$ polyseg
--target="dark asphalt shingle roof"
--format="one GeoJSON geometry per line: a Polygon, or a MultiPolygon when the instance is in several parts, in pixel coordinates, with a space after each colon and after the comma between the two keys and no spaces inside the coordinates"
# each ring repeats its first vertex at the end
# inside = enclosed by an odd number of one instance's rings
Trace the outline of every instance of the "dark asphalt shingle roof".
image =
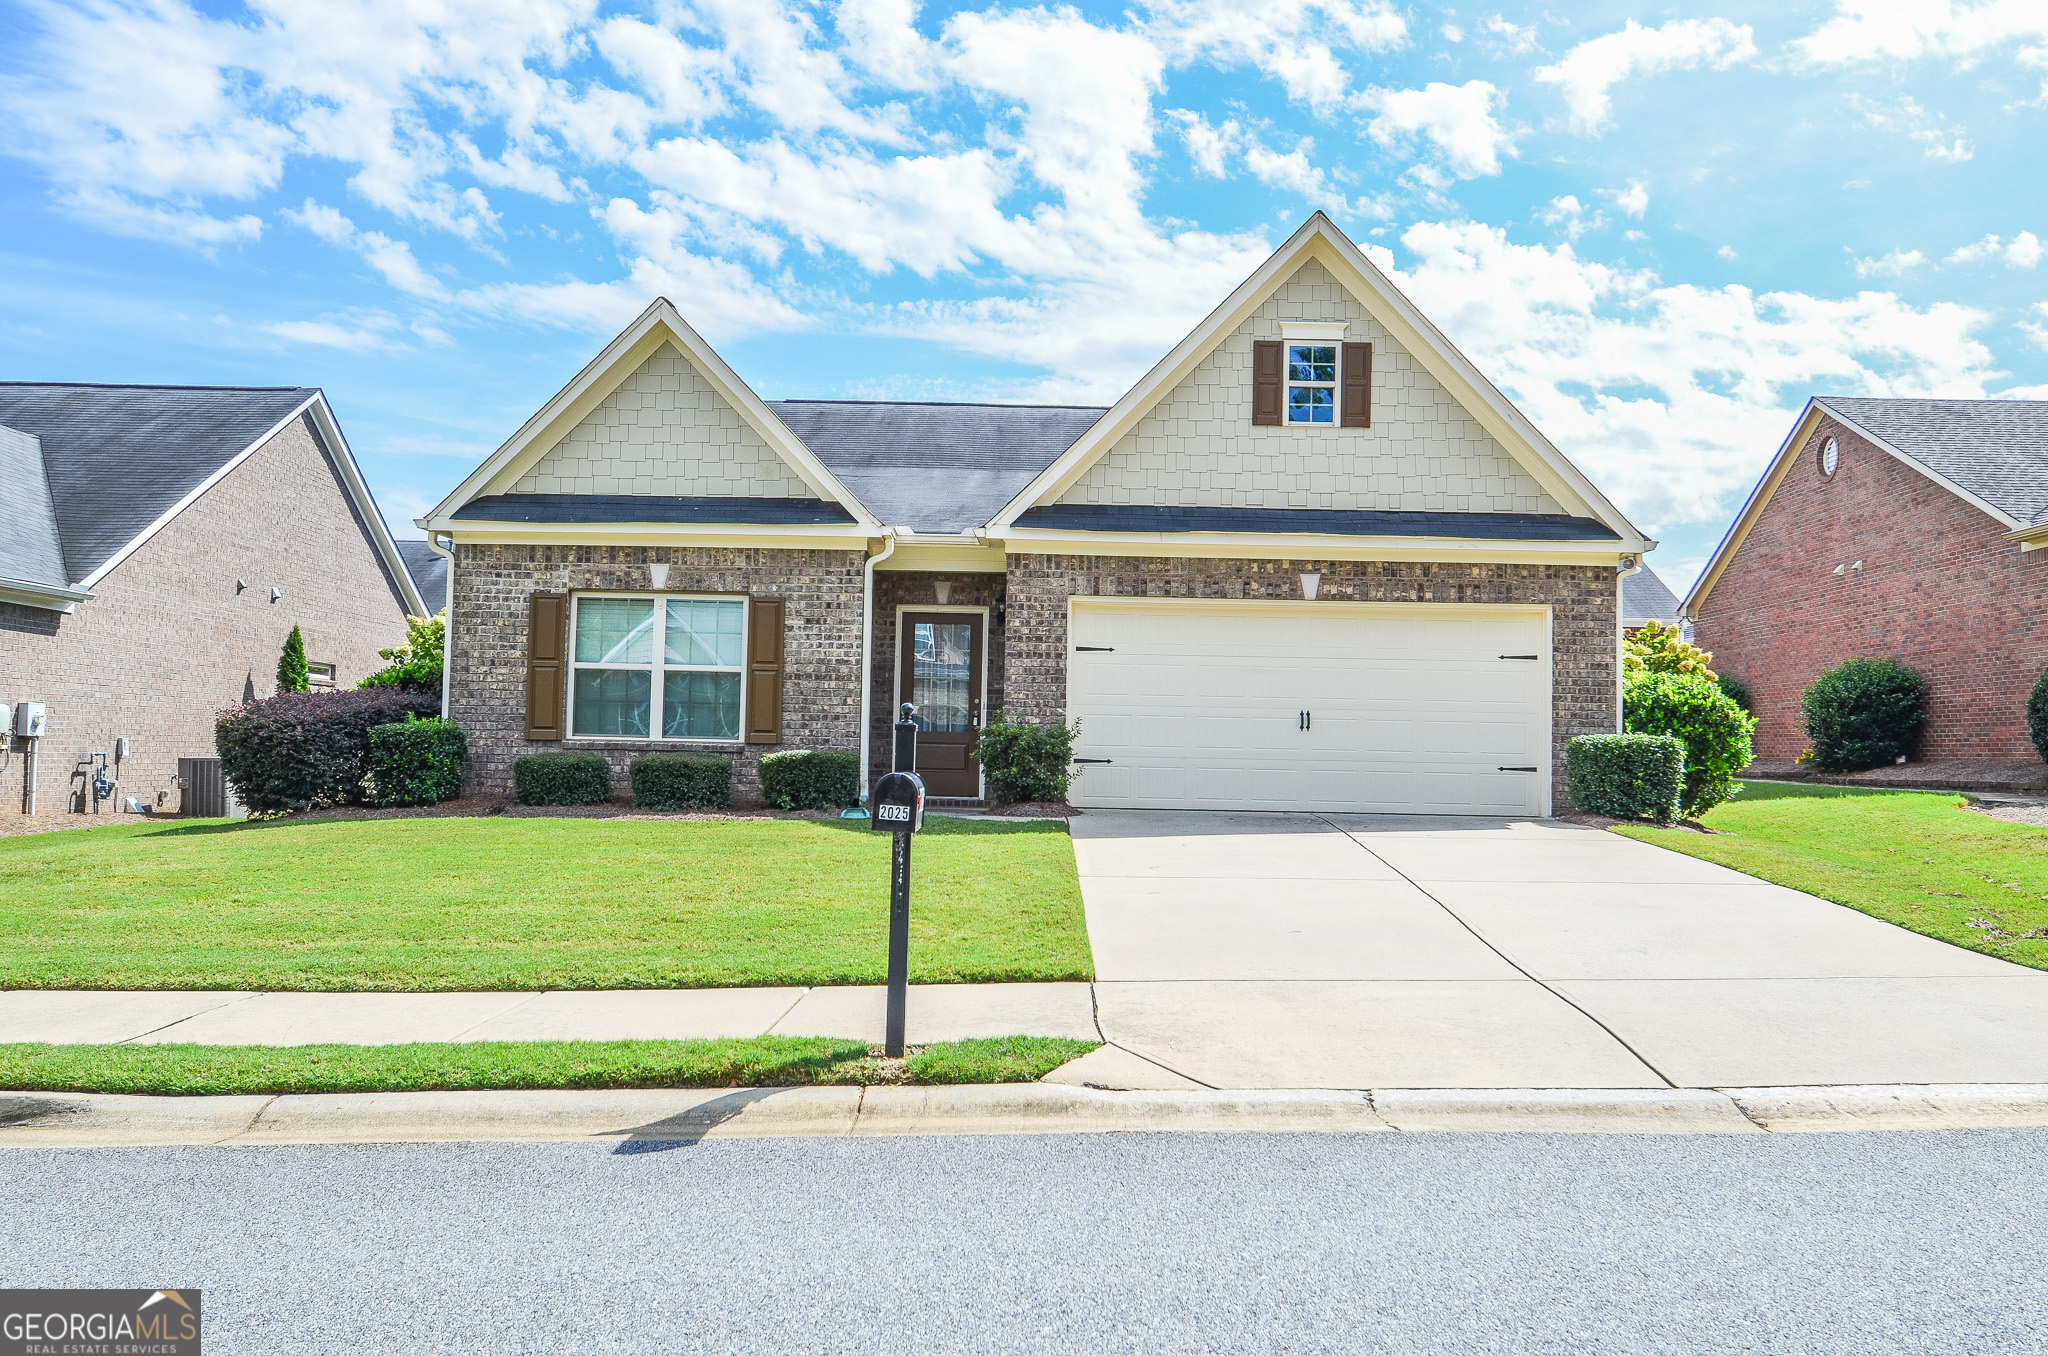
{"type": "Polygon", "coordinates": [[[1016,518],[1018,527],[1091,531],[1182,533],[1198,532],[1251,533],[1300,533],[1357,536],[1423,536],[1468,539],[1566,541],[1617,540],[1619,535],[1597,520],[1556,514],[1371,510],[1276,509],[1081,504],[1031,507],[1016,518]]]}
{"type": "Polygon", "coordinates": [[[410,577],[430,613],[437,612],[445,606],[449,562],[422,539],[398,539],[395,545],[410,577]]]}
{"type": "Polygon", "coordinates": [[[475,498],[454,511],[453,518],[500,522],[547,523],[653,523],[805,525],[850,523],[856,519],[840,503],[808,498],[623,495],[544,493],[511,493],[475,498]]]}
{"type": "Polygon", "coordinates": [[[1678,621],[1680,602],[1664,582],[1647,566],[1635,573],[1623,577],[1621,591],[1622,625],[1631,628],[1639,626],[1651,619],[1673,625],[1678,621]]]}
{"type": "Polygon", "coordinates": [[[0,578],[61,587],[71,582],[65,570],[56,518],[38,441],[34,436],[0,425],[0,506],[4,506],[6,522],[0,533],[0,578]]]}
{"type": "Polygon", "coordinates": [[[235,456],[317,393],[315,388],[179,387],[0,382],[0,424],[39,438],[68,582],[83,580],[235,456]]]}
{"type": "Polygon", "coordinates": [[[964,532],[982,526],[1104,414],[1105,407],[1039,406],[989,404],[789,400],[769,402],[770,409],[882,523],[935,534],[964,532]]]}
{"type": "Polygon", "coordinates": [[[1935,473],[2023,523],[2035,523],[2048,514],[2048,401],[1821,397],[1817,403],[1882,440],[1935,473]]]}

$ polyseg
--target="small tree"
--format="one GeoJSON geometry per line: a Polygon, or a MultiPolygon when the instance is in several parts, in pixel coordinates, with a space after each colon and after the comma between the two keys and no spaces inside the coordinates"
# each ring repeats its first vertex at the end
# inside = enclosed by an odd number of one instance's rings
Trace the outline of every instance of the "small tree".
{"type": "Polygon", "coordinates": [[[389,662],[386,667],[358,681],[357,688],[392,687],[411,691],[440,692],[445,652],[445,613],[444,609],[431,617],[407,616],[407,638],[400,647],[379,649],[378,654],[389,662]]]}
{"type": "Polygon", "coordinates": [[[309,692],[311,687],[309,669],[300,628],[295,624],[285,641],[276,672],[276,690],[279,694],[309,692]]]}

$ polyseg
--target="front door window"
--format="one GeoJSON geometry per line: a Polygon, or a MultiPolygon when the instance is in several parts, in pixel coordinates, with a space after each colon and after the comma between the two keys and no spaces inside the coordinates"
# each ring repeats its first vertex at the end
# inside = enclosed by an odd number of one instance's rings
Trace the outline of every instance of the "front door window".
{"type": "Polygon", "coordinates": [[[908,699],[917,707],[914,719],[921,732],[963,733],[973,729],[973,696],[970,685],[975,661],[974,622],[964,618],[958,622],[918,621],[912,624],[911,648],[913,664],[908,699]]]}

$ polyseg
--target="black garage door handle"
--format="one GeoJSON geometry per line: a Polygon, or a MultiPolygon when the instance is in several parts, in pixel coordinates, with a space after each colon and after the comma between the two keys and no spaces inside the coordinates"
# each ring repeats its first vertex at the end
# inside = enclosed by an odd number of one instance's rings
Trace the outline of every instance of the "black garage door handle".
{"type": "Polygon", "coordinates": [[[1498,659],[1509,660],[1523,660],[1532,661],[1539,660],[1541,656],[1538,654],[1518,654],[1514,655],[1506,654],[1498,655],[1498,659]]]}
{"type": "Polygon", "coordinates": [[[1103,758],[1083,758],[1077,757],[1070,760],[1072,764],[1109,764],[1113,763],[1113,759],[1103,758]]]}
{"type": "Polygon", "coordinates": [[[1097,646],[1077,645],[1075,648],[1077,652],[1113,652],[1115,647],[1097,646]]]}
{"type": "Polygon", "coordinates": [[[1540,769],[1535,766],[1501,766],[1496,769],[1502,771],[1527,772],[1536,772],[1540,769]]]}

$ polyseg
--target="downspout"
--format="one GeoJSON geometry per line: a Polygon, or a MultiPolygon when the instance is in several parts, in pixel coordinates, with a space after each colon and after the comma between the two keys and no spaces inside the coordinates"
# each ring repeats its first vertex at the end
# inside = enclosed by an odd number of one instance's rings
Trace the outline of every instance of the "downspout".
{"type": "Polygon", "coordinates": [[[445,550],[441,547],[438,534],[429,530],[426,538],[431,550],[448,561],[447,577],[444,586],[443,614],[444,628],[444,659],[441,692],[441,717],[447,719],[451,710],[449,699],[453,652],[453,621],[452,596],[455,583],[455,558],[450,537],[450,549],[445,550]]]}
{"type": "Polygon", "coordinates": [[[1615,731],[1622,731],[1622,681],[1625,674],[1624,662],[1625,650],[1623,599],[1622,581],[1645,568],[1640,554],[1622,556],[1628,563],[1617,568],[1616,615],[1616,646],[1617,678],[1615,690],[1615,731]]]}
{"type": "Polygon", "coordinates": [[[871,766],[872,732],[870,727],[872,699],[872,646],[874,578],[876,567],[892,555],[898,543],[897,528],[883,527],[884,550],[869,556],[864,566],[862,641],[860,668],[861,699],[860,704],[860,802],[865,805],[871,783],[871,766]]]}

